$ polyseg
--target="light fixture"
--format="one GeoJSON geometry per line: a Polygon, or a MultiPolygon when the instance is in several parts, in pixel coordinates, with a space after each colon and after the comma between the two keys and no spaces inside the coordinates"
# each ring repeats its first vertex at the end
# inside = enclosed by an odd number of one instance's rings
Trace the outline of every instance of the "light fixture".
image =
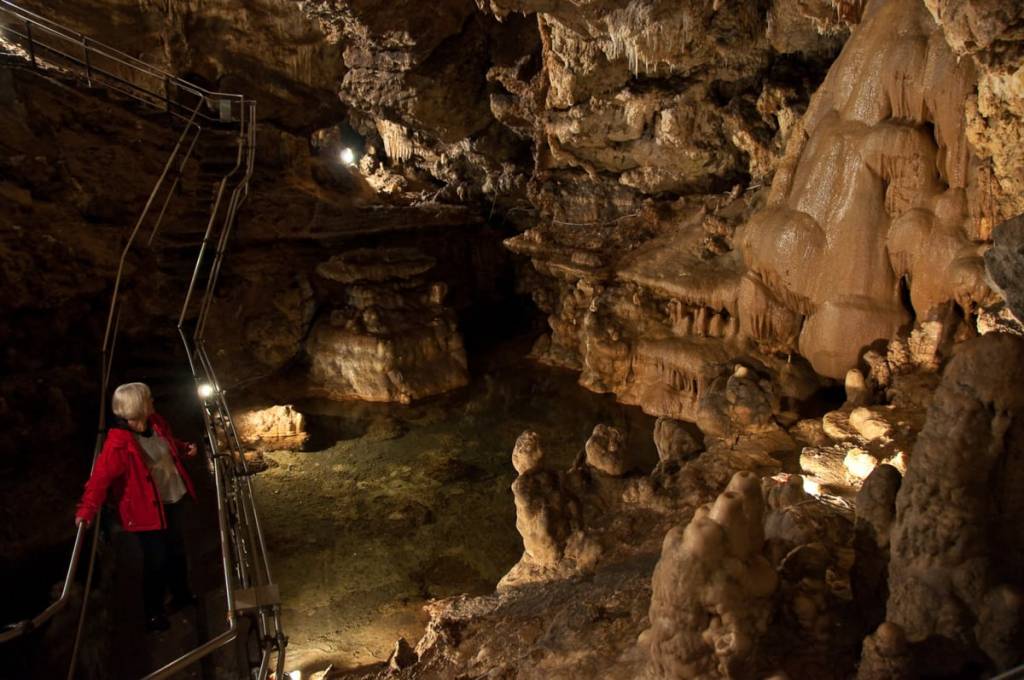
{"type": "Polygon", "coordinates": [[[290,680],[302,680],[302,670],[293,670],[288,673],[290,680]]]}
{"type": "Polygon", "coordinates": [[[356,156],[354,151],[350,147],[346,147],[341,150],[340,155],[341,161],[346,165],[351,166],[355,165],[356,160],[356,156]]]}
{"type": "Polygon", "coordinates": [[[200,398],[206,400],[214,394],[214,390],[213,386],[208,383],[203,383],[198,386],[197,391],[200,398]]]}

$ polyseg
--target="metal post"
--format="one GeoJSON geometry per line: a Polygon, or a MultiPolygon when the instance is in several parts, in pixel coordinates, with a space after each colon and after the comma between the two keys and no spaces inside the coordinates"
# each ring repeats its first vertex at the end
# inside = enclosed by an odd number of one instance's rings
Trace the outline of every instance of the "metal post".
{"type": "Polygon", "coordinates": [[[32,25],[30,21],[26,20],[25,23],[26,31],[26,35],[28,42],[28,49],[31,63],[33,68],[38,68],[35,54],[34,43],[32,32],[32,25]]]}
{"type": "Polygon", "coordinates": [[[92,88],[92,86],[90,52],[88,45],[88,37],[83,36],[82,41],[84,60],[86,72],[86,78],[88,86],[92,88]]]}

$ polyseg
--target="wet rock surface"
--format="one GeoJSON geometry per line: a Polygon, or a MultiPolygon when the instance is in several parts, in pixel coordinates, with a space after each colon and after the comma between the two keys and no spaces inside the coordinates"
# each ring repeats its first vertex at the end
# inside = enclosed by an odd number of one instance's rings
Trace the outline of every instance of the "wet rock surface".
{"type": "MultiPolygon", "coordinates": [[[[1021,662],[1020,405],[1021,266],[1023,9],[1010,0],[919,0],[718,2],[498,0],[378,3],[345,0],[40,3],[25,5],[209,88],[245,92],[259,100],[257,170],[213,306],[210,352],[237,411],[245,445],[262,454],[257,477],[296,666],[321,678],[581,677],[904,678],[941,671],[981,677],[1021,662]],[[536,342],[499,367],[480,348],[529,330],[536,342]]],[[[53,583],[93,433],[97,356],[120,238],[137,217],[176,137],[156,116],[142,115],[102,88],[47,82],[5,53],[0,70],[0,284],[4,286],[0,466],[0,569],[53,583]]],[[[194,209],[204,189],[196,168],[188,167],[152,246],[129,257],[115,381],[144,379],[194,413],[194,386],[168,362],[181,360],[174,323],[206,218],[194,209]]],[[[98,633],[115,624],[108,611],[90,641],[93,669],[112,652],[98,633]]],[[[28,614],[34,604],[19,592],[12,606],[28,614]]]]}

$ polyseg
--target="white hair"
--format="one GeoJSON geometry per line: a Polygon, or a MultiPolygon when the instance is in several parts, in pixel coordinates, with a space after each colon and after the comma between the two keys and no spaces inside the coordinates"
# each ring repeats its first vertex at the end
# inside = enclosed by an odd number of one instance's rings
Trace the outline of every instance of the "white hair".
{"type": "Polygon", "coordinates": [[[126,420],[142,420],[147,414],[147,402],[152,398],[150,389],[146,384],[139,382],[122,384],[114,391],[112,399],[112,410],[115,415],[126,420]]]}

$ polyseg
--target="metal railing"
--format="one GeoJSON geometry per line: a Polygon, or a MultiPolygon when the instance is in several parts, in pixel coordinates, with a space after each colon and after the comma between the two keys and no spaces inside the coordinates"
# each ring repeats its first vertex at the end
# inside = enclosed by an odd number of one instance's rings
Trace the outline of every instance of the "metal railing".
{"type": "Polygon", "coordinates": [[[157,111],[161,110],[180,120],[188,120],[198,103],[205,105],[198,115],[199,119],[209,122],[227,122],[239,120],[245,100],[242,94],[210,91],[145,62],[122,51],[99,42],[30,11],[26,10],[7,0],[0,0],[0,27],[4,38],[25,51],[33,67],[72,71],[80,76],[91,86],[102,86],[147,105],[157,111]]]}
{"type": "MultiPolygon", "coordinates": [[[[175,190],[203,132],[210,123],[227,124],[236,136],[236,164],[217,183],[214,201],[177,324],[196,385],[211,384],[214,398],[203,398],[203,415],[215,483],[228,629],[146,677],[150,680],[165,678],[235,640],[239,634],[237,614],[251,615],[260,635],[262,654],[255,678],[266,680],[272,652],[277,654],[276,677],[283,677],[286,639],[281,625],[279,597],[271,575],[266,543],[253,500],[251,479],[226,400],[206,350],[204,335],[228,241],[241,205],[247,197],[255,159],[255,103],[239,94],[211,92],[4,0],[0,0],[0,36],[23,49],[32,67],[50,76],[70,73],[92,86],[98,84],[164,113],[184,126],[120,254],[101,350],[102,366],[98,427],[92,462],[93,468],[103,445],[106,420],[106,398],[121,314],[121,290],[126,260],[174,166],[178,165],[148,239],[152,245],[175,190]],[[208,272],[191,339],[184,330],[200,274],[208,272]],[[215,243],[212,261],[204,267],[210,244],[215,243]]],[[[37,616],[0,630],[0,643],[19,637],[48,621],[69,602],[72,581],[81,556],[86,527],[79,524],[61,596],[37,616]]],[[[68,677],[74,674],[94,568],[99,525],[96,521],[84,594],[68,677]]]]}

